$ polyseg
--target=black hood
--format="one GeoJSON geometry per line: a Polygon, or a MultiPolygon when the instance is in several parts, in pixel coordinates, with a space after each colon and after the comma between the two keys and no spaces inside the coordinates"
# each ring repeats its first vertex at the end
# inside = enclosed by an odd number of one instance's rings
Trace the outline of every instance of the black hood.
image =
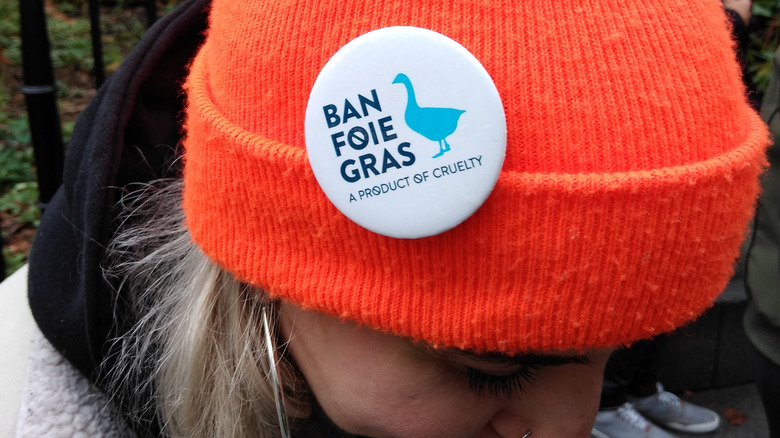
{"type": "Polygon", "coordinates": [[[67,151],[62,186],[48,205],[33,243],[29,264],[29,301],[36,323],[51,343],[82,373],[94,379],[99,365],[103,361],[109,338],[117,333],[116,320],[122,320],[121,308],[113,290],[103,276],[101,269],[106,246],[113,233],[115,203],[128,184],[177,175],[179,171],[175,165],[182,133],[180,127],[183,104],[182,84],[190,60],[201,43],[207,20],[208,0],[191,0],[164,17],[150,29],[122,65],[102,87],[78,119],[67,151]]]}

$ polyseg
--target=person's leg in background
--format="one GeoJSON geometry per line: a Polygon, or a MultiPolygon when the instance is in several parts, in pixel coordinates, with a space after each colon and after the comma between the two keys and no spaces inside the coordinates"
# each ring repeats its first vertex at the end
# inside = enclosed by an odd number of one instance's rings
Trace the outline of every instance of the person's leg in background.
{"type": "Polygon", "coordinates": [[[659,381],[659,360],[663,352],[666,337],[657,337],[650,340],[641,341],[613,353],[606,366],[600,408],[593,431],[594,436],[601,438],[661,437],[666,438],[674,436],[655,425],[687,433],[706,433],[717,429],[721,419],[714,411],[688,403],[683,403],[677,396],[664,390],[659,381]]]}
{"type": "Polygon", "coordinates": [[[780,140],[780,48],[775,52],[774,68],[769,85],[764,96],[761,111],[762,119],[768,124],[775,141],[768,151],[769,168],[766,172],[762,181],[763,191],[757,207],[751,242],[745,260],[745,284],[749,299],[743,322],[746,334],[756,352],[754,356],[755,381],[763,402],[770,430],[770,438],[780,438],[780,140]]]}
{"type": "Polygon", "coordinates": [[[593,431],[593,436],[600,438],[629,438],[633,437],[660,438],[674,438],[669,433],[651,423],[639,413],[629,401],[631,398],[652,396],[657,394],[659,341],[652,339],[637,342],[626,348],[622,348],[613,352],[608,361],[605,369],[600,408],[593,431]]]}
{"type": "Polygon", "coordinates": [[[753,348],[753,358],[755,383],[762,401],[766,415],[769,432],[769,438],[780,438],[780,366],[753,348]]]}

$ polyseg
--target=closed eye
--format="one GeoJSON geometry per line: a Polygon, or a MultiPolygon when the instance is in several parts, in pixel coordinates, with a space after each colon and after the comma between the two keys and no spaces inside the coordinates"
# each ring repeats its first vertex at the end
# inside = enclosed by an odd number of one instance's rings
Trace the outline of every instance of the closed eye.
{"type": "Polygon", "coordinates": [[[498,398],[509,397],[525,392],[526,388],[536,380],[537,372],[543,368],[573,364],[578,365],[586,365],[592,362],[589,355],[579,354],[538,354],[530,353],[514,355],[508,355],[496,352],[478,353],[454,349],[437,349],[421,343],[412,344],[418,352],[425,356],[437,358],[450,364],[472,391],[480,395],[487,395],[498,398]]]}
{"type": "Polygon", "coordinates": [[[466,381],[470,389],[480,396],[488,395],[497,398],[509,398],[525,391],[526,386],[532,384],[535,380],[539,366],[521,366],[518,370],[509,374],[493,374],[471,367],[464,367],[466,381]]]}

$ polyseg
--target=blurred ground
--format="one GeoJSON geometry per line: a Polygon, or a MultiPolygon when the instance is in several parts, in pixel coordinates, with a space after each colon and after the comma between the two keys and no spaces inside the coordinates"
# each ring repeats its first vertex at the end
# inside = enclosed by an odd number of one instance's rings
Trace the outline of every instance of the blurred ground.
{"type": "Polygon", "coordinates": [[[714,410],[720,414],[722,422],[718,430],[712,434],[698,435],[679,434],[680,437],[692,437],[697,436],[701,437],[744,438],[768,438],[766,417],[764,413],[756,387],[753,383],[749,383],[715,390],[707,390],[686,395],[683,399],[714,410]]]}

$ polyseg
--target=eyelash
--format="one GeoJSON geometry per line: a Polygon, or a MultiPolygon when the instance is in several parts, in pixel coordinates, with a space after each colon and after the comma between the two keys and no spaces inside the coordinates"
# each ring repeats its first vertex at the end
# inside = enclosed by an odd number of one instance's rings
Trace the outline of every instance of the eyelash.
{"type": "Polygon", "coordinates": [[[466,380],[470,389],[479,395],[488,394],[497,398],[506,398],[525,391],[525,385],[533,384],[536,378],[536,373],[539,367],[533,366],[523,366],[520,370],[514,373],[506,375],[494,375],[469,367],[465,367],[465,372],[466,380]]]}

